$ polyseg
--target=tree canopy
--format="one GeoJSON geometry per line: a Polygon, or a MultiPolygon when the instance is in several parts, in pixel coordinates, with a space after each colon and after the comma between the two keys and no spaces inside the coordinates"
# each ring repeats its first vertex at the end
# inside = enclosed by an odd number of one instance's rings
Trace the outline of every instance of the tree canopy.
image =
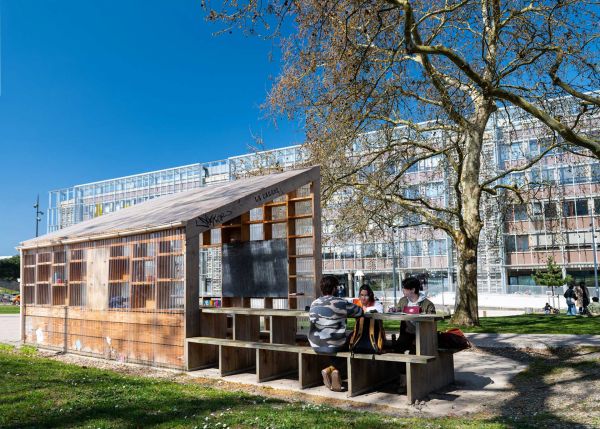
{"type": "Polygon", "coordinates": [[[20,276],[20,257],[17,255],[9,258],[0,259],[0,279],[9,280],[17,280],[20,276]]]}
{"type": "Polygon", "coordinates": [[[502,1],[480,0],[412,1],[404,0],[339,2],[326,0],[246,2],[235,1],[207,2],[208,19],[225,22],[225,30],[233,28],[275,39],[281,45],[283,69],[269,94],[266,105],[273,114],[302,118],[312,161],[322,165],[324,200],[334,214],[357,230],[367,230],[373,226],[401,226],[424,223],[451,236],[458,252],[458,286],[454,323],[477,325],[477,269],[478,247],[483,226],[482,211],[486,202],[500,193],[520,191],[506,179],[509,174],[526,170],[561,142],[570,142],[600,157],[599,135],[590,132],[600,108],[597,95],[598,11],[594,1],[502,1]],[[533,134],[543,143],[539,152],[519,163],[500,163],[490,142],[533,134]]]}

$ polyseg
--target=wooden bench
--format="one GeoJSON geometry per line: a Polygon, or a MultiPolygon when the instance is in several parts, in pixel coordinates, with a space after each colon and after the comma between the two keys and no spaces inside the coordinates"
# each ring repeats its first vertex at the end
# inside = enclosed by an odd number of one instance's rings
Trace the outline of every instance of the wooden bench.
{"type": "MultiPolygon", "coordinates": [[[[200,336],[186,339],[185,346],[190,370],[212,367],[218,367],[222,376],[243,372],[255,372],[258,383],[292,376],[296,377],[302,389],[322,384],[321,370],[331,363],[332,355],[317,354],[311,347],[297,344],[297,317],[306,317],[308,313],[294,310],[253,309],[247,308],[212,308],[201,311],[200,336]],[[260,316],[269,321],[269,337],[261,342],[260,316]],[[228,316],[232,317],[230,331],[227,320],[228,316]]],[[[337,353],[333,360],[342,360],[346,362],[348,383],[348,396],[352,397],[372,390],[385,383],[392,382],[402,374],[406,374],[408,401],[421,400],[431,392],[454,382],[454,369],[452,352],[437,350],[436,316],[370,314],[366,317],[411,320],[417,322],[416,354],[385,353],[380,355],[337,353]]]]}
{"type": "MultiPolygon", "coordinates": [[[[320,371],[331,362],[331,356],[316,353],[311,347],[305,346],[205,337],[188,338],[186,342],[201,346],[218,347],[218,360],[208,363],[203,367],[219,367],[221,377],[242,372],[256,371],[257,382],[264,382],[297,374],[300,388],[305,389],[322,383],[320,371]],[[240,353],[242,348],[251,353],[240,353]]],[[[339,352],[333,358],[346,360],[348,373],[348,396],[352,397],[372,390],[381,385],[395,380],[403,371],[399,365],[404,365],[406,369],[408,399],[412,402],[423,397],[419,376],[412,375],[422,366],[445,360],[447,365],[453,363],[446,360],[453,357],[450,352],[446,358],[433,356],[386,353],[378,355],[362,354],[353,354],[349,352],[339,352]]],[[[444,384],[452,383],[453,378],[444,384]]]]}

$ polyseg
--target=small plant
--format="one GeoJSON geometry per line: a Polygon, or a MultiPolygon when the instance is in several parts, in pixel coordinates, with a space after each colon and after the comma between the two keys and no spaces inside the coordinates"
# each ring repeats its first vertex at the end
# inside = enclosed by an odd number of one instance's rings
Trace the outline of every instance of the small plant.
{"type": "Polygon", "coordinates": [[[13,345],[5,344],[0,343],[0,352],[10,352],[14,351],[14,347],[15,348],[13,345]]]}
{"type": "Polygon", "coordinates": [[[561,287],[564,285],[573,281],[572,277],[569,275],[563,276],[562,270],[555,262],[552,256],[549,256],[547,260],[547,264],[544,270],[538,270],[533,276],[535,280],[536,284],[543,286],[550,287],[552,292],[552,299],[554,300],[555,295],[554,290],[555,287],[561,287]]]}
{"type": "Polygon", "coordinates": [[[22,345],[19,350],[20,354],[27,356],[35,356],[37,353],[37,348],[33,347],[34,346],[22,345]]]}

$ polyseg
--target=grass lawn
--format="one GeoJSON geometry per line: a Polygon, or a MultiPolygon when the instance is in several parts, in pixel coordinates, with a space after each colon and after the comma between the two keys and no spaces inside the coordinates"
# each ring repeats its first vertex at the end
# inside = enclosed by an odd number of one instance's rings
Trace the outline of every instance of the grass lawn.
{"type": "MultiPolygon", "coordinates": [[[[592,318],[584,316],[548,315],[530,314],[524,315],[480,318],[481,326],[469,328],[465,327],[460,327],[464,332],[493,333],[549,334],[575,334],[580,335],[585,334],[600,335],[600,317],[592,318]]],[[[395,321],[385,321],[384,326],[388,334],[399,330],[399,322],[395,321]]],[[[454,326],[449,323],[449,319],[438,322],[438,330],[442,331],[454,326]]],[[[354,320],[348,320],[348,329],[352,329],[354,325],[354,320]]]]}
{"type": "MultiPolygon", "coordinates": [[[[572,334],[581,335],[585,334],[600,335],[600,317],[592,318],[584,316],[549,315],[537,314],[511,316],[480,318],[481,327],[465,328],[460,328],[466,332],[495,333],[547,334],[572,334]]],[[[438,323],[438,329],[443,330],[453,326],[449,324],[449,319],[438,323]]]]}
{"type": "Polygon", "coordinates": [[[307,428],[502,428],[514,426],[503,421],[491,421],[471,416],[467,418],[399,418],[371,412],[347,411],[326,406],[295,402],[291,403],[238,392],[224,391],[191,382],[178,383],[164,380],[130,376],[111,371],[75,366],[36,356],[30,347],[18,351],[8,346],[0,345],[0,370],[3,378],[0,387],[0,428],[42,427],[139,428],[155,427],[163,428],[307,428]]]}
{"type": "Polygon", "coordinates": [[[19,314],[20,312],[20,306],[14,305],[0,305],[0,314],[19,314]]]}

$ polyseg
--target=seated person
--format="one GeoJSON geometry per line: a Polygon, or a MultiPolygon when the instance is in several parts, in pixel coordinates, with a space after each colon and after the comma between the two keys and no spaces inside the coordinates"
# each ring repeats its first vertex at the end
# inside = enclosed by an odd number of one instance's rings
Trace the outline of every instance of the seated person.
{"type": "Polygon", "coordinates": [[[358,305],[367,313],[372,312],[383,313],[383,306],[381,302],[375,298],[374,293],[370,286],[364,283],[359,290],[359,300],[358,305]]]}
{"type": "Polygon", "coordinates": [[[543,310],[546,315],[551,314],[553,309],[552,306],[549,305],[549,303],[546,303],[543,309],[543,310]]]}
{"type": "MultiPolygon", "coordinates": [[[[312,302],[309,312],[310,327],[308,338],[311,347],[317,352],[323,354],[334,354],[347,349],[346,326],[346,317],[354,318],[363,316],[363,310],[358,306],[341,298],[332,295],[337,290],[338,280],[333,276],[324,276],[320,283],[320,288],[323,295],[312,302]]],[[[333,366],[334,361],[333,357],[329,366],[322,370],[323,382],[330,390],[341,391],[341,378],[340,371],[333,366]]]]}
{"type": "MultiPolygon", "coordinates": [[[[397,308],[403,312],[412,312],[409,307],[418,308],[417,312],[421,314],[435,314],[436,312],[434,304],[426,298],[425,294],[421,292],[422,287],[419,279],[412,277],[408,277],[402,281],[402,285],[404,297],[401,298],[397,304],[397,308]]],[[[414,354],[414,350],[416,327],[411,321],[402,321],[400,325],[400,335],[394,347],[397,351],[402,352],[409,350],[414,354]]]]}
{"type": "MultiPolygon", "coordinates": [[[[350,351],[354,353],[361,353],[378,354],[383,352],[385,341],[385,332],[382,320],[374,320],[370,318],[361,317],[357,319],[352,335],[350,336],[349,347],[350,351]]],[[[357,305],[362,308],[365,313],[383,313],[383,306],[381,302],[375,298],[374,293],[369,285],[365,284],[359,288],[359,299],[357,305]]]]}
{"type": "Polygon", "coordinates": [[[594,317],[600,316],[600,307],[599,298],[597,297],[592,297],[592,301],[587,307],[587,312],[589,316],[594,317]]]}

